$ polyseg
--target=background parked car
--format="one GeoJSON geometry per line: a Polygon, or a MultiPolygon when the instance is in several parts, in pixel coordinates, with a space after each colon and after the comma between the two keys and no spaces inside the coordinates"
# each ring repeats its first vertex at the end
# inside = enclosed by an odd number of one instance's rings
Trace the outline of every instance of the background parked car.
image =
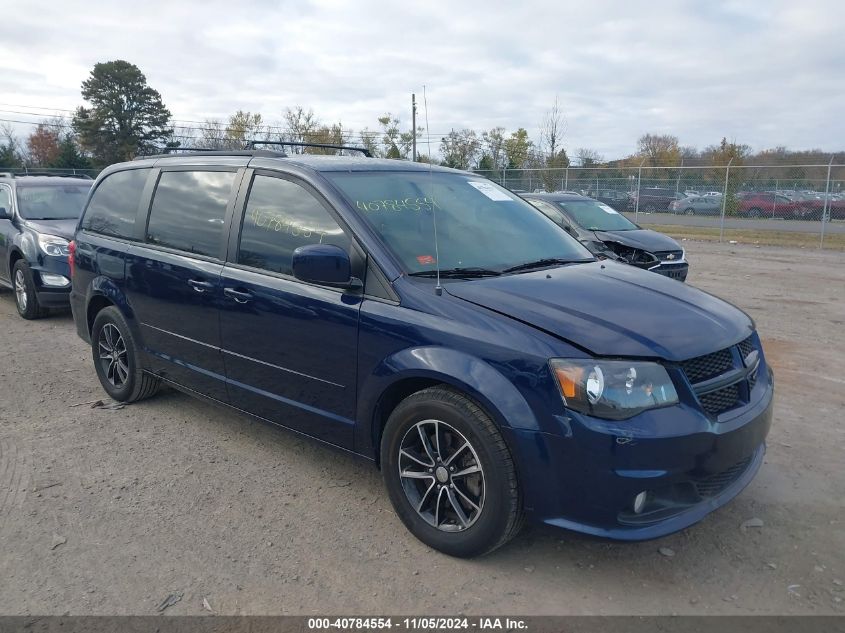
{"type": "Polygon", "coordinates": [[[639,210],[647,212],[668,211],[672,201],[683,199],[684,195],[672,189],[656,188],[643,188],[638,191],[633,192],[630,196],[628,204],[628,210],[634,210],[637,206],[637,201],[639,198],[639,210]]]}
{"type": "Polygon", "coordinates": [[[674,214],[697,215],[720,215],[722,207],[722,201],[721,196],[706,196],[687,197],[681,200],[677,200],[670,203],[670,209],[674,214]]]}
{"type": "Polygon", "coordinates": [[[20,176],[4,173],[0,177],[0,286],[13,288],[16,308],[24,319],[34,319],[45,315],[50,307],[60,308],[69,306],[70,278],[68,260],[68,246],[93,181],[87,178],[26,175],[20,176]]]}
{"type": "Polygon", "coordinates": [[[607,205],[618,211],[626,210],[628,206],[630,198],[629,192],[625,191],[620,191],[612,189],[601,189],[588,191],[586,195],[607,205]]]}
{"type": "Polygon", "coordinates": [[[793,219],[808,219],[813,212],[800,201],[793,200],[783,195],[767,192],[752,192],[738,195],[737,214],[746,217],[759,217],[793,219]]]}
{"type": "Polygon", "coordinates": [[[616,260],[682,281],[686,279],[688,272],[688,264],[685,260],[684,251],[674,239],[658,232],[642,228],[605,204],[585,196],[561,194],[530,194],[522,196],[579,241],[599,258],[616,260]]]}

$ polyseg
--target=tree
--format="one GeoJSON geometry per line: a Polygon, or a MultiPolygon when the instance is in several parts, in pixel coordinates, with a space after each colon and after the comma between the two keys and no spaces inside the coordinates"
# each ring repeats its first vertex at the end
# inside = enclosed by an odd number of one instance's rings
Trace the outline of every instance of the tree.
{"type": "Polygon", "coordinates": [[[23,161],[19,143],[12,127],[5,123],[0,129],[0,168],[16,168],[22,166],[23,161]]]}
{"type": "MultiPolygon", "coordinates": [[[[326,125],[321,125],[313,134],[309,142],[334,145],[342,145],[344,140],[343,128],[341,123],[337,123],[330,126],[326,125]]],[[[305,153],[314,154],[336,154],[338,150],[325,148],[305,148],[305,153]]]]}
{"type": "Polygon", "coordinates": [[[380,155],[378,144],[378,133],[370,130],[366,127],[360,131],[361,146],[369,150],[372,156],[376,157],[380,155]]]}
{"type": "Polygon", "coordinates": [[[58,130],[43,123],[37,126],[34,132],[31,133],[27,140],[27,147],[30,161],[36,166],[46,166],[55,161],[60,151],[60,142],[58,130]]]}
{"type": "Polygon", "coordinates": [[[728,142],[724,136],[719,145],[709,146],[702,152],[702,156],[709,158],[712,165],[723,166],[727,165],[732,161],[733,166],[741,165],[746,158],[750,156],[751,152],[750,146],[743,144],[738,144],[734,141],[728,142]]]}
{"type": "Polygon", "coordinates": [[[389,112],[378,118],[378,122],[382,129],[382,140],[383,150],[382,155],[387,158],[403,158],[400,148],[401,136],[399,128],[400,120],[389,112]]]}
{"type": "Polygon", "coordinates": [[[508,169],[520,169],[524,168],[530,156],[533,144],[528,137],[527,131],[523,128],[519,128],[517,131],[513,132],[510,136],[504,143],[504,150],[508,169]]]}
{"type": "Polygon", "coordinates": [[[81,169],[91,169],[91,163],[87,157],[82,153],[73,135],[69,132],[61,135],[58,147],[58,152],[55,158],[45,166],[52,168],[81,169]]]}
{"type": "Polygon", "coordinates": [[[672,135],[645,134],[639,138],[637,144],[639,157],[646,159],[651,166],[677,166],[680,162],[681,153],[678,138],[672,135]]]}
{"type": "MultiPolygon", "coordinates": [[[[494,171],[494,176],[498,176],[499,171],[506,166],[505,135],[505,128],[501,127],[496,127],[488,131],[484,131],[481,136],[481,140],[485,153],[482,159],[485,169],[494,171]]],[[[480,161],[479,168],[483,168],[480,161]]]]}
{"type": "Polygon", "coordinates": [[[219,119],[206,119],[198,130],[199,134],[194,143],[198,148],[211,150],[228,149],[227,146],[226,132],[224,124],[219,119]]]}
{"type": "MultiPolygon", "coordinates": [[[[311,142],[311,138],[320,124],[318,119],[312,109],[305,110],[302,106],[298,105],[293,109],[287,107],[284,116],[287,134],[285,139],[279,139],[300,143],[311,142]]],[[[297,148],[293,147],[289,149],[294,153],[302,153],[302,148],[297,148]]]]}
{"type": "Polygon", "coordinates": [[[540,125],[540,146],[547,159],[552,160],[558,160],[562,151],[564,158],[566,154],[561,148],[563,139],[565,123],[563,113],[556,96],[553,106],[546,112],[540,125]]]}
{"type": "Polygon", "coordinates": [[[160,93],[149,86],[144,75],[136,65],[122,60],[95,64],[89,78],[82,83],[82,98],[91,104],[90,108],[80,106],[73,117],[73,127],[83,148],[91,152],[96,162],[106,164],[130,159],[139,154],[149,153],[169,141],[173,133],[170,123],[171,113],[163,104],[160,93]]]}
{"type": "Polygon", "coordinates": [[[471,168],[480,149],[481,145],[476,133],[473,130],[466,129],[459,131],[452,130],[446,137],[441,138],[440,150],[443,157],[443,165],[454,168],[467,170],[471,168]]]}
{"type": "Polygon", "coordinates": [[[257,137],[264,136],[264,129],[262,125],[262,115],[259,113],[253,113],[239,110],[230,116],[224,132],[224,139],[227,149],[243,149],[249,140],[264,140],[257,137]]]}
{"type": "Polygon", "coordinates": [[[600,163],[604,162],[604,158],[596,151],[588,148],[579,148],[576,153],[577,159],[580,167],[593,167],[600,163]]]}

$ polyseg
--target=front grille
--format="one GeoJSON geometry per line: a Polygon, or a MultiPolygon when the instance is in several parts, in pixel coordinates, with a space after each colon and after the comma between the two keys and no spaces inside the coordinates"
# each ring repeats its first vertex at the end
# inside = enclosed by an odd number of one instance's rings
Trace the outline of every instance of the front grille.
{"type": "Polygon", "coordinates": [[[681,363],[681,368],[692,385],[703,410],[712,417],[717,417],[723,413],[747,403],[749,399],[749,395],[758,378],[758,368],[746,375],[736,372],[740,377],[729,384],[720,386],[717,390],[707,391],[709,385],[704,384],[729,372],[745,368],[745,358],[756,349],[752,335],[734,346],[685,361],[681,363]],[[737,353],[732,352],[735,346],[737,353]],[[740,359],[735,360],[738,355],[740,359]]]}
{"type": "Polygon", "coordinates": [[[737,403],[739,399],[739,390],[736,383],[727,387],[699,396],[699,400],[707,413],[716,416],[734,407],[737,403]]]}
{"type": "Polygon", "coordinates": [[[682,363],[682,367],[689,381],[694,384],[720,375],[730,370],[733,364],[733,360],[730,347],[713,353],[691,359],[682,363]]]}
{"type": "Polygon", "coordinates": [[[662,261],[678,261],[682,259],[683,255],[683,250],[671,250],[669,251],[658,251],[654,252],[655,256],[662,261]]]}
{"type": "Polygon", "coordinates": [[[755,349],[753,342],[752,337],[748,337],[748,338],[739,343],[740,354],[743,360],[755,349]]]}
{"type": "Polygon", "coordinates": [[[698,479],[693,479],[693,484],[699,496],[705,499],[716,496],[722,492],[742,475],[751,463],[753,455],[749,457],[729,468],[719,473],[698,479]]]}

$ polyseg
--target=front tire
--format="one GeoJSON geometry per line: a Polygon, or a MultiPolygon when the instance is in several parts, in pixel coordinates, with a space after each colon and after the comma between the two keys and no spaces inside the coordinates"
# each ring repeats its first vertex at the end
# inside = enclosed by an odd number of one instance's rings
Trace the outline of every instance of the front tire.
{"type": "Polygon", "coordinates": [[[18,259],[12,269],[12,287],[15,292],[15,306],[18,310],[18,313],[25,319],[39,319],[48,313],[46,308],[42,308],[38,301],[38,296],[35,291],[35,280],[33,276],[32,270],[24,260],[18,259]]]}
{"type": "Polygon", "coordinates": [[[691,216],[695,215],[695,212],[693,208],[688,208],[684,211],[685,215],[691,216]]]}
{"type": "Polygon", "coordinates": [[[93,360],[98,377],[105,391],[116,401],[130,403],[150,397],[157,392],[160,382],[158,378],[144,372],[140,360],[140,353],[124,317],[116,307],[110,305],[98,313],[93,324],[91,336],[93,360]]]}
{"type": "Polygon", "coordinates": [[[452,556],[467,558],[485,554],[503,545],[518,532],[522,521],[521,497],[513,460],[501,435],[492,420],[477,404],[458,392],[446,387],[432,387],[411,395],[399,404],[387,420],[381,444],[381,460],[383,477],[393,506],[405,526],[420,540],[431,547],[452,556]]]}

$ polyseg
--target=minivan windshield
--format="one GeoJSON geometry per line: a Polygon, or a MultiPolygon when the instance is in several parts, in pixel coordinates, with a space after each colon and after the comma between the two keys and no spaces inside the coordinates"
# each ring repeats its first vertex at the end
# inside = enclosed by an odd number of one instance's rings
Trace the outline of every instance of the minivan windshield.
{"type": "Polygon", "coordinates": [[[611,231],[637,230],[639,227],[608,205],[592,200],[564,200],[556,202],[578,225],[586,230],[611,231]]]}
{"type": "Polygon", "coordinates": [[[92,183],[81,184],[20,185],[16,186],[18,210],[21,217],[28,220],[43,220],[76,219],[80,216],[92,183]]]}
{"type": "Polygon", "coordinates": [[[436,268],[438,252],[440,271],[467,272],[467,276],[481,276],[531,268],[571,262],[593,261],[589,251],[538,210],[514,194],[486,179],[458,173],[407,171],[325,172],[325,176],[335,184],[396,255],[409,274],[425,275],[436,268]],[[435,246],[435,219],[437,242],[435,246]]]}

